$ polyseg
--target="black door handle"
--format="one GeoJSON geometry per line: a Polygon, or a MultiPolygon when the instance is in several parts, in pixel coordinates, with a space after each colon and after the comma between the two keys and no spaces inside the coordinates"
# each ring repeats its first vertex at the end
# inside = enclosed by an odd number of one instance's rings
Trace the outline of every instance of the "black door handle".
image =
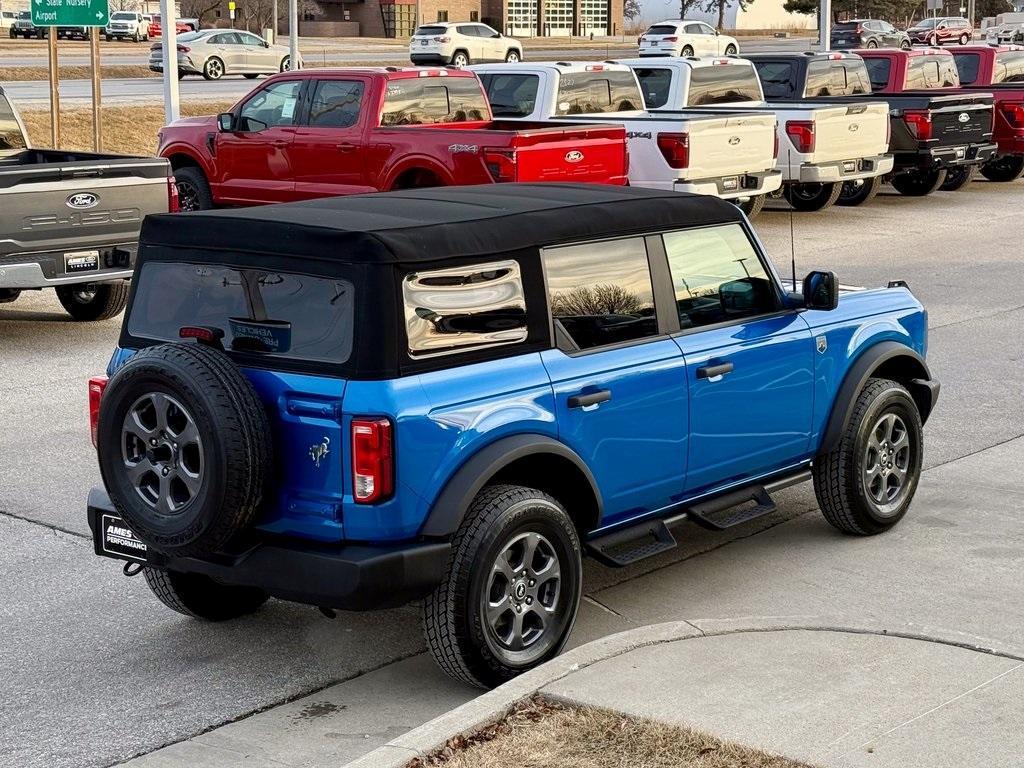
{"type": "Polygon", "coordinates": [[[594,405],[611,400],[611,392],[608,390],[598,390],[598,391],[582,394],[573,395],[569,397],[567,403],[569,408],[580,408],[594,405]]]}
{"type": "Polygon", "coordinates": [[[709,379],[724,375],[733,371],[734,365],[730,362],[726,362],[721,364],[710,366],[705,366],[697,368],[696,373],[698,379],[709,379]]]}

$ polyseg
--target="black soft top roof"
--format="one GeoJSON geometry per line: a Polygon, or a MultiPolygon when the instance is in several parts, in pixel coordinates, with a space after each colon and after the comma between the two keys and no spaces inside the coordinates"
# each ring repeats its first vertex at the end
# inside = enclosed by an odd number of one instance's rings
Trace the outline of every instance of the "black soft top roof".
{"type": "Polygon", "coordinates": [[[576,184],[497,184],[491,185],[433,188],[350,196],[271,206],[147,217],[140,238],[144,245],[195,249],[205,254],[189,254],[189,261],[216,258],[216,252],[250,253],[320,262],[353,263],[421,262],[497,253],[590,239],[741,220],[736,206],[714,197],[635,188],[576,184]]]}

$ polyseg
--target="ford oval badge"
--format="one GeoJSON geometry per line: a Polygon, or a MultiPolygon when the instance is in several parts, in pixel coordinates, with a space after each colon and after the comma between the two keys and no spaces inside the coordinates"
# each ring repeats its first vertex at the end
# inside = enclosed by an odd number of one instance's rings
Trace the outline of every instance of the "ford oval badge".
{"type": "Polygon", "coordinates": [[[851,123],[848,127],[849,132],[855,132],[860,129],[859,128],[859,124],[855,123],[851,123]]]}
{"type": "Polygon", "coordinates": [[[574,150],[566,153],[565,158],[566,161],[572,163],[577,163],[583,160],[584,156],[583,153],[577,150],[574,150]]]}
{"type": "Polygon", "coordinates": [[[80,210],[89,209],[95,207],[100,201],[99,196],[93,193],[85,192],[83,193],[76,193],[67,197],[66,204],[69,208],[80,210]]]}
{"type": "Polygon", "coordinates": [[[958,119],[960,123],[965,123],[969,122],[970,118],[969,114],[965,112],[959,114],[958,119]]]}
{"type": "Polygon", "coordinates": [[[738,136],[733,136],[729,138],[728,143],[733,146],[737,145],[741,142],[741,138],[738,136]]]}

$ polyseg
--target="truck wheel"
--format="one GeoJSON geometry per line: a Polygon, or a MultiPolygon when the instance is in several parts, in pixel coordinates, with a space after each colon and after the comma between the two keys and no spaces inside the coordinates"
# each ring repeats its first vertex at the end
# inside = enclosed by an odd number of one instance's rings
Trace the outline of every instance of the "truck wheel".
{"type": "Polygon", "coordinates": [[[189,166],[174,170],[174,177],[179,195],[179,205],[181,211],[190,211],[209,210],[214,207],[211,190],[204,173],[198,168],[189,166]]]}
{"type": "Polygon", "coordinates": [[[452,57],[451,64],[457,67],[465,67],[469,65],[470,61],[468,54],[461,50],[454,53],[452,57]]]}
{"type": "Polygon", "coordinates": [[[881,175],[870,178],[843,182],[839,198],[836,202],[839,205],[848,207],[859,206],[871,201],[878,193],[882,185],[881,175]]]}
{"type": "Polygon", "coordinates": [[[104,40],[107,42],[111,42],[113,39],[112,35],[106,34],[104,36],[104,40]]]}
{"type": "Polygon", "coordinates": [[[939,189],[943,191],[957,191],[972,181],[974,176],[974,166],[955,166],[947,170],[946,177],[939,189]]]}
{"type": "Polygon", "coordinates": [[[0,290],[0,304],[4,304],[13,302],[19,298],[21,293],[21,289],[15,289],[5,288],[0,290]]]}
{"type": "Polygon", "coordinates": [[[751,220],[757,217],[761,212],[765,204],[766,199],[766,195],[762,194],[749,197],[744,201],[735,204],[746,214],[747,218],[751,220]]]}
{"type": "Polygon", "coordinates": [[[799,211],[809,212],[823,210],[832,206],[838,200],[842,187],[842,183],[791,183],[784,185],[783,195],[793,208],[799,211]]]}
{"type": "Polygon", "coordinates": [[[67,286],[59,286],[55,290],[59,302],[73,319],[79,321],[97,321],[110,319],[123,311],[127,303],[129,292],[129,284],[124,281],[67,286]]]}
{"type": "Polygon", "coordinates": [[[890,529],[904,516],[914,496],[919,480],[922,462],[923,442],[921,418],[913,398],[901,384],[887,379],[871,378],[858,396],[848,425],[837,446],[814,461],[813,472],[815,493],[820,507],[827,521],[842,532],[861,535],[873,535],[890,529]]]}
{"type": "Polygon", "coordinates": [[[893,176],[890,182],[897,191],[906,196],[919,197],[930,195],[940,187],[946,178],[946,169],[928,171],[915,170],[893,176]]]}
{"type": "Polygon", "coordinates": [[[153,346],[140,350],[112,376],[104,394],[97,436],[100,471],[114,505],[129,526],[146,544],[169,556],[202,556],[218,550],[240,531],[249,526],[261,501],[272,452],[267,415],[250,382],[224,353],[198,344],[175,343],[153,346]]]}
{"type": "Polygon", "coordinates": [[[997,182],[1010,182],[1020,178],[1024,171],[1024,155],[1004,155],[982,165],[980,171],[983,176],[990,181],[997,182]]]}
{"type": "Polygon", "coordinates": [[[211,621],[224,621],[253,613],[265,603],[269,596],[257,588],[234,586],[221,584],[204,575],[176,572],[145,568],[143,573],[148,586],[162,603],[173,610],[189,617],[211,621]]]}
{"type": "Polygon", "coordinates": [[[556,656],[564,646],[575,620],[581,594],[582,572],[580,543],[573,522],[557,500],[538,490],[510,485],[485,487],[471,504],[468,514],[454,537],[447,575],[424,604],[424,629],[428,647],[437,664],[451,677],[481,687],[494,687],[556,656]]]}
{"type": "Polygon", "coordinates": [[[225,73],[225,68],[223,63],[219,58],[211,57],[205,63],[203,67],[203,77],[207,80],[218,80],[222,78],[225,73]]]}
{"type": "Polygon", "coordinates": [[[136,43],[140,42],[140,37],[138,31],[136,31],[132,36],[132,41],[136,43]]]}

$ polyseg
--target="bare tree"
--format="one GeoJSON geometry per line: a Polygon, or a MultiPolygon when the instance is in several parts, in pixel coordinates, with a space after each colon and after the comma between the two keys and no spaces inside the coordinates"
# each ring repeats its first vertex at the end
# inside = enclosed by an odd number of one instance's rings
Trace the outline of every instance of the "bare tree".
{"type": "Polygon", "coordinates": [[[221,0],[180,0],[181,16],[185,18],[193,18],[198,19],[200,28],[207,27],[207,21],[222,4],[221,0]]]}
{"type": "MultiPolygon", "coordinates": [[[[277,28],[273,23],[274,7],[274,0],[240,0],[238,4],[240,18],[246,29],[258,33],[267,28],[277,28]]],[[[301,20],[307,14],[320,14],[322,11],[318,3],[313,0],[298,0],[298,15],[301,28],[301,20]]],[[[287,14],[287,2],[280,2],[279,13],[287,14]]],[[[282,20],[287,21],[286,15],[282,20]]]]}
{"type": "Polygon", "coordinates": [[[137,0],[112,0],[109,3],[110,12],[119,11],[136,11],[140,9],[141,3],[137,0]]]}
{"type": "Polygon", "coordinates": [[[639,296],[617,285],[611,284],[599,284],[594,286],[579,286],[566,291],[555,293],[552,298],[552,313],[557,315],[636,314],[643,310],[643,303],[639,296]]]}

